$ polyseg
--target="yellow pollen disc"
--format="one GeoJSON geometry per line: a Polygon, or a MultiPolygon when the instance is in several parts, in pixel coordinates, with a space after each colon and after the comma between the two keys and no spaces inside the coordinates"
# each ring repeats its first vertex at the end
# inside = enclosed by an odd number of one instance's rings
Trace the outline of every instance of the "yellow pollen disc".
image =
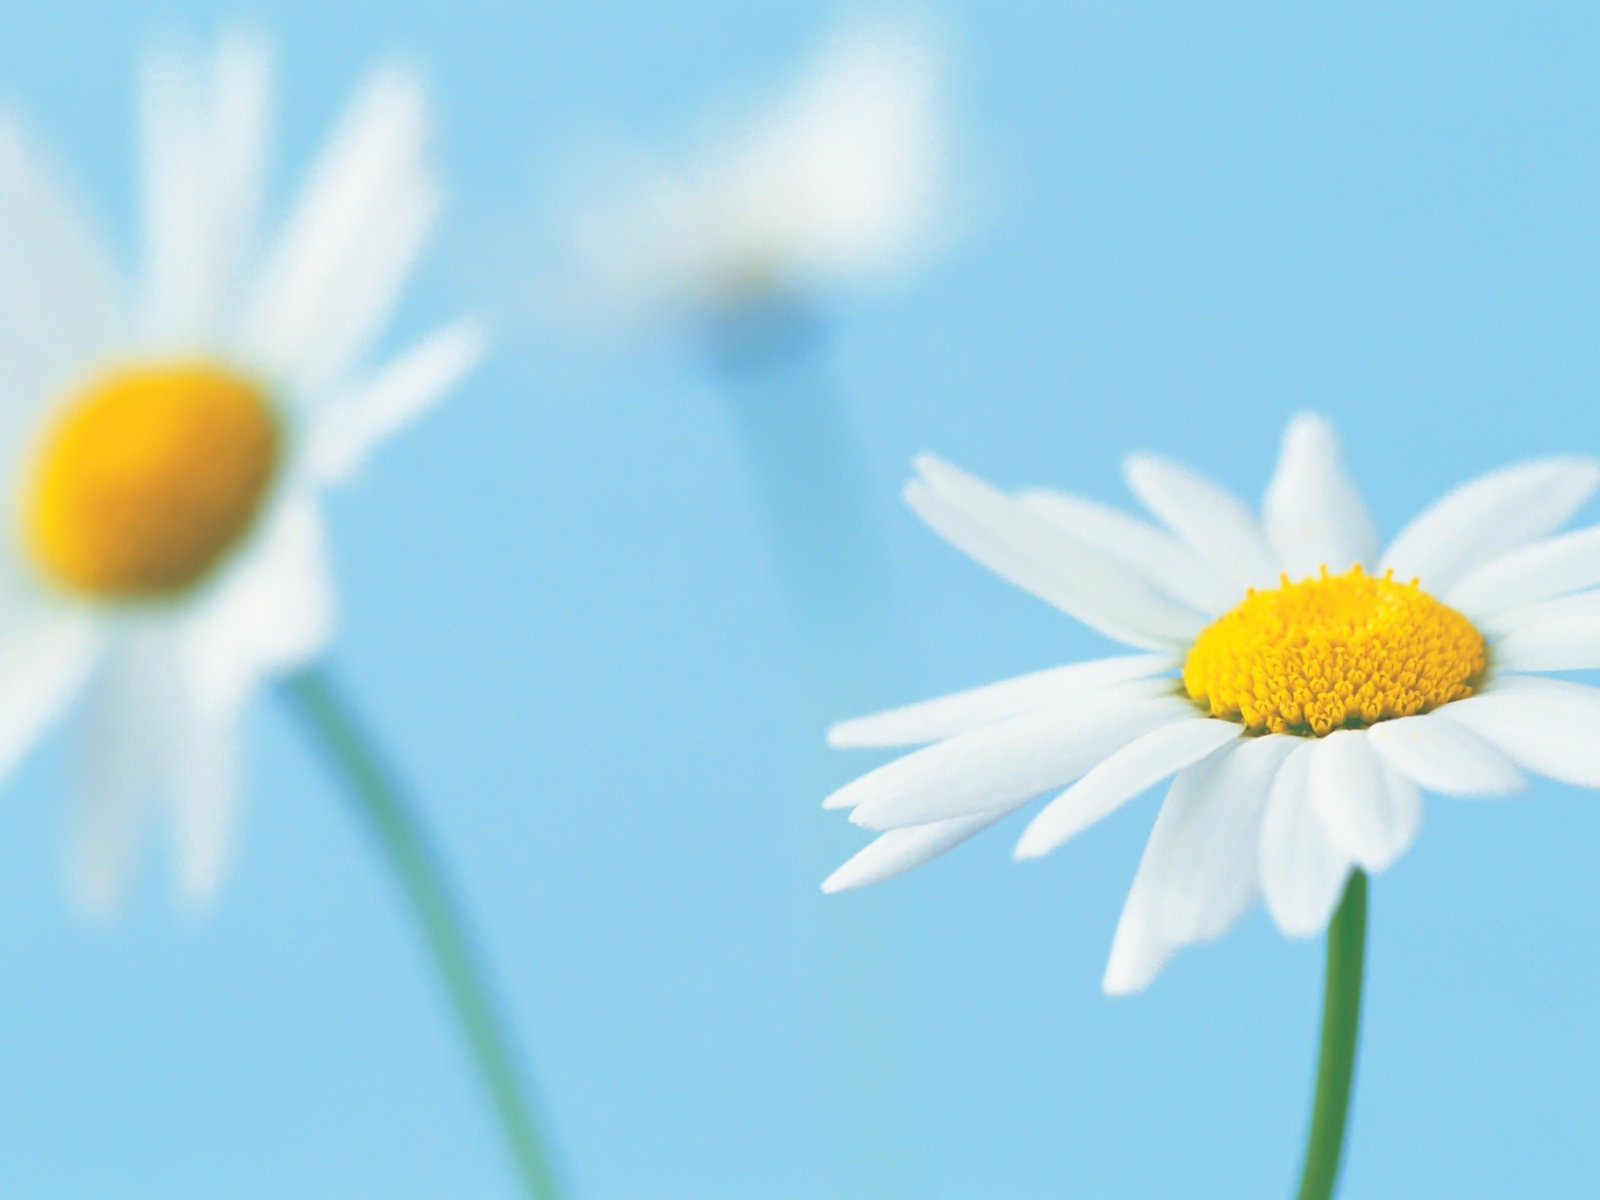
{"type": "Polygon", "coordinates": [[[248,531],[273,479],[281,450],[281,432],[263,390],[244,378],[202,362],[133,365],[102,376],[65,403],[38,447],[24,497],[24,536],[36,562],[48,577],[72,590],[100,597],[154,597],[179,591],[201,580],[248,531]]]}
{"type": "Polygon", "coordinates": [[[1470,695],[1487,667],[1484,637],[1464,616],[1409,583],[1368,576],[1357,566],[1345,574],[1321,576],[1267,590],[1251,590],[1243,602],[1202,631],[1190,649],[1182,672],[1187,695],[1217,717],[1240,722],[1252,731],[1320,736],[1341,728],[1364,727],[1385,719],[1415,715],[1470,695]]]}

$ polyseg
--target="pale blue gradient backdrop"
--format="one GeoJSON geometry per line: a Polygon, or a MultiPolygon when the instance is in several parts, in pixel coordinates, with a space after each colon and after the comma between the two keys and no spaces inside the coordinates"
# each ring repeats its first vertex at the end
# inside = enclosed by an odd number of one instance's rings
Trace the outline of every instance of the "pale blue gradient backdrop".
{"type": "MultiPolygon", "coordinates": [[[[578,1197],[685,1199],[1282,1196],[1299,1153],[1320,984],[1320,946],[1281,940],[1258,913],[1218,946],[1184,953],[1145,996],[1112,1002],[1098,985],[1117,913],[1155,807],[1148,797],[1040,864],[1013,865],[1005,828],[921,872],[868,893],[823,899],[815,883],[859,839],[816,802],[871,759],[821,750],[821,713],[718,384],[689,353],[612,353],[539,328],[517,308],[514,270],[594,140],[680,138],[710,105],[755,94],[800,61],[835,16],[798,3],[290,3],[250,14],[280,40],[285,164],[299,165],[363,65],[387,48],[422,56],[437,87],[454,201],[442,241],[400,317],[402,334],[479,303],[509,326],[488,368],[333,503],[345,625],[334,663],[419,790],[478,919],[578,1197]]],[[[1332,415],[1386,529],[1463,476],[1518,456],[1599,447],[1600,24],[1579,5],[1509,16],[1478,5],[992,5],[946,6],[971,172],[968,236],[905,288],[836,309],[828,369],[859,435],[914,657],[899,670],[839,687],[842,709],[886,704],[1102,651],[1102,642],[948,550],[900,509],[895,494],[913,453],[931,448],[1004,483],[1054,482],[1120,501],[1119,456],[1141,446],[1180,456],[1253,495],[1264,485],[1284,418],[1305,407],[1332,415]]],[[[255,714],[247,828],[237,873],[208,920],[174,914],[157,871],[119,925],[85,929],[70,913],[58,876],[70,744],[59,736],[7,786],[0,852],[0,1180],[7,1195],[61,1198],[492,1197],[512,1195],[491,1125],[385,875],[274,699],[255,714]]],[[[1349,1164],[1349,1197],[1580,1197],[1599,1191],[1600,798],[1544,783],[1510,803],[1432,803],[1418,848],[1374,886],[1369,1009],[1349,1164]]],[[[131,53],[147,33],[216,30],[230,15],[199,6],[90,5],[11,6],[0,34],[0,84],[129,235],[131,53]]]]}

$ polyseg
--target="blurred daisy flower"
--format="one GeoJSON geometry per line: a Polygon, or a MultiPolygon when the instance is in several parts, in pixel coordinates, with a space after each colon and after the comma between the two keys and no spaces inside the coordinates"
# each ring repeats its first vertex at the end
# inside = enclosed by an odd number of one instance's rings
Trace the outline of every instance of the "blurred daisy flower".
{"type": "Polygon", "coordinates": [[[587,206],[573,220],[569,231],[580,309],[601,319],[624,322],[713,320],[891,272],[909,264],[938,233],[945,135],[938,103],[939,59],[928,33],[912,24],[882,21],[851,26],[834,37],[785,97],[735,124],[733,134],[710,139],[699,154],[674,168],[640,166],[631,171],[617,203],[587,206]]]}
{"type": "Polygon", "coordinates": [[[80,695],[88,704],[83,789],[75,820],[73,877],[85,902],[103,910],[123,893],[146,825],[161,801],[175,826],[182,891],[199,899],[215,890],[227,860],[233,825],[240,709],[264,679],[315,659],[331,637],[333,606],[320,494],[356,469],[373,446],[427,409],[479,359],[484,336],[471,321],[455,322],[375,367],[366,362],[432,229],[442,196],[430,156],[429,97],[411,71],[390,65],[369,75],[315,161],[280,231],[258,247],[273,94],[270,53],[260,41],[234,36],[203,57],[156,53],[144,61],[138,103],[143,256],[130,284],[38,150],[10,119],[0,117],[0,442],[10,510],[0,555],[0,770],[7,770],[80,695]]]}
{"type": "Polygon", "coordinates": [[[1410,847],[1422,814],[1421,790],[1450,795],[1500,794],[1522,786],[1522,769],[1581,786],[1600,787],[1600,689],[1539,674],[1600,666],[1600,527],[1555,534],[1600,484],[1600,466],[1588,458],[1554,458],[1501,469],[1458,488],[1421,514],[1383,550],[1324,421],[1305,416],[1292,422],[1260,518],[1219,486],[1155,456],[1131,457],[1126,476],[1153,523],[1075,496],[1036,490],[1010,495],[933,458],[922,458],[906,499],[940,535],[987,567],[1140,654],[1064,666],[834,727],[834,746],[925,746],[848,784],[825,802],[881,836],[826,881],[830,891],[876,882],[936,857],[1052,788],[1065,788],[1034,816],[1015,849],[1021,859],[1045,854],[1151,787],[1173,776],[1115,934],[1104,986],[1115,994],[1144,988],[1179,946],[1218,937],[1261,896],[1281,931],[1301,937],[1323,930],[1355,874],[1384,870],[1410,847]]]}

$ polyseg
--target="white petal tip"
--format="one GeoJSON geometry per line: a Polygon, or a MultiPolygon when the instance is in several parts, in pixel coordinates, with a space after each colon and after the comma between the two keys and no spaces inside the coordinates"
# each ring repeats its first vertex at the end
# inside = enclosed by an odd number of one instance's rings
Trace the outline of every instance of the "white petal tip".
{"type": "Polygon", "coordinates": [[[862,880],[853,877],[849,870],[849,864],[846,864],[823,881],[819,888],[824,895],[831,895],[857,888],[862,886],[862,880]]]}
{"type": "Polygon", "coordinates": [[[1039,836],[1031,836],[1031,830],[1022,835],[1013,850],[1013,858],[1017,861],[1030,861],[1043,857],[1055,848],[1055,843],[1039,836]]]}
{"type": "Polygon", "coordinates": [[[75,880],[71,889],[74,908],[81,919],[91,924],[102,926],[110,925],[119,916],[122,906],[122,896],[116,891],[100,885],[81,880],[75,880]]]}
{"type": "Polygon", "coordinates": [[[1102,990],[1105,995],[1112,997],[1123,997],[1139,993],[1146,989],[1153,980],[1153,976],[1144,977],[1108,971],[1102,982],[1102,990]]]}
{"type": "Polygon", "coordinates": [[[846,749],[863,748],[863,743],[859,740],[858,723],[853,721],[838,723],[828,729],[825,736],[826,744],[830,749],[846,749]]]}
{"type": "Polygon", "coordinates": [[[1143,473],[1159,463],[1159,459],[1155,456],[1146,452],[1134,452],[1125,456],[1123,460],[1123,469],[1125,474],[1130,477],[1134,477],[1143,473]]]}
{"type": "Polygon", "coordinates": [[[176,891],[176,903],[186,913],[192,916],[207,916],[214,908],[220,891],[221,878],[214,874],[203,877],[181,876],[176,891]]]}
{"type": "Polygon", "coordinates": [[[1333,425],[1319,413],[1303,412],[1291,417],[1286,430],[1288,436],[1303,436],[1310,433],[1331,434],[1333,425]]]}
{"type": "Polygon", "coordinates": [[[1283,936],[1294,939],[1308,939],[1319,935],[1324,932],[1327,922],[1308,921],[1300,917],[1286,918],[1277,914],[1272,914],[1273,922],[1283,936]]]}

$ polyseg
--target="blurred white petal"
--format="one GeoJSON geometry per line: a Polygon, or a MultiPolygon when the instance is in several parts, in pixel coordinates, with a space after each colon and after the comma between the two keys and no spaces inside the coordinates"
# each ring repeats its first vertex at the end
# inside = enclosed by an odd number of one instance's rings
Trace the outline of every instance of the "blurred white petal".
{"type": "Polygon", "coordinates": [[[191,705],[183,714],[182,723],[173,731],[175,739],[164,785],[170,807],[180,896],[191,905],[204,906],[213,900],[230,863],[237,841],[237,815],[241,750],[238,744],[239,714],[191,705]]]}
{"type": "Polygon", "coordinates": [[[680,167],[638,166],[616,181],[617,201],[585,203],[567,231],[581,290],[602,315],[625,319],[683,316],[890,273],[911,263],[938,235],[952,185],[945,170],[945,125],[939,102],[940,56],[928,31],[906,22],[879,22],[843,29],[789,94],[768,109],[729,121],[733,134],[712,139],[699,155],[680,167]]]}
{"type": "Polygon", "coordinates": [[[480,362],[488,346],[488,334],[479,321],[463,319],[436,331],[394,358],[366,382],[330,402],[315,414],[309,450],[312,470],[323,483],[342,483],[357,471],[374,447],[424,415],[480,362]]]}
{"type": "Polygon", "coordinates": [[[21,563],[7,563],[0,570],[0,672],[0,780],[10,773],[51,722],[58,718],[81,687],[102,652],[103,638],[89,610],[63,603],[28,577],[21,563]]]}
{"type": "Polygon", "coordinates": [[[0,112],[0,397],[0,431],[9,442],[30,431],[42,404],[55,399],[55,392],[79,382],[119,345],[126,331],[123,287],[100,232],[90,224],[40,148],[25,137],[15,122],[0,112]]]}
{"type": "Polygon", "coordinates": [[[69,877],[79,904],[92,915],[107,915],[124,900],[147,842],[154,804],[168,765],[184,684],[169,628],[160,623],[121,630],[108,644],[90,687],[82,731],[80,790],[71,825],[69,877]]]}
{"type": "Polygon", "coordinates": [[[332,634],[334,614],[331,573],[322,518],[313,499],[293,495],[279,504],[255,543],[188,618],[184,650],[200,704],[207,710],[233,712],[260,682],[317,658],[332,634]]]}
{"type": "Polygon", "coordinates": [[[141,191],[146,253],[144,329],[150,336],[186,352],[222,333],[239,275],[254,246],[264,187],[272,92],[272,54],[263,39],[235,34],[222,40],[212,61],[199,61],[169,48],[145,55],[139,92],[141,191]]]}
{"type": "Polygon", "coordinates": [[[364,83],[311,170],[286,227],[263,267],[247,308],[242,335],[252,355],[311,403],[340,381],[370,345],[398,301],[399,292],[424,245],[442,199],[427,153],[431,121],[426,88],[409,70],[393,65],[373,73],[364,83]]]}

